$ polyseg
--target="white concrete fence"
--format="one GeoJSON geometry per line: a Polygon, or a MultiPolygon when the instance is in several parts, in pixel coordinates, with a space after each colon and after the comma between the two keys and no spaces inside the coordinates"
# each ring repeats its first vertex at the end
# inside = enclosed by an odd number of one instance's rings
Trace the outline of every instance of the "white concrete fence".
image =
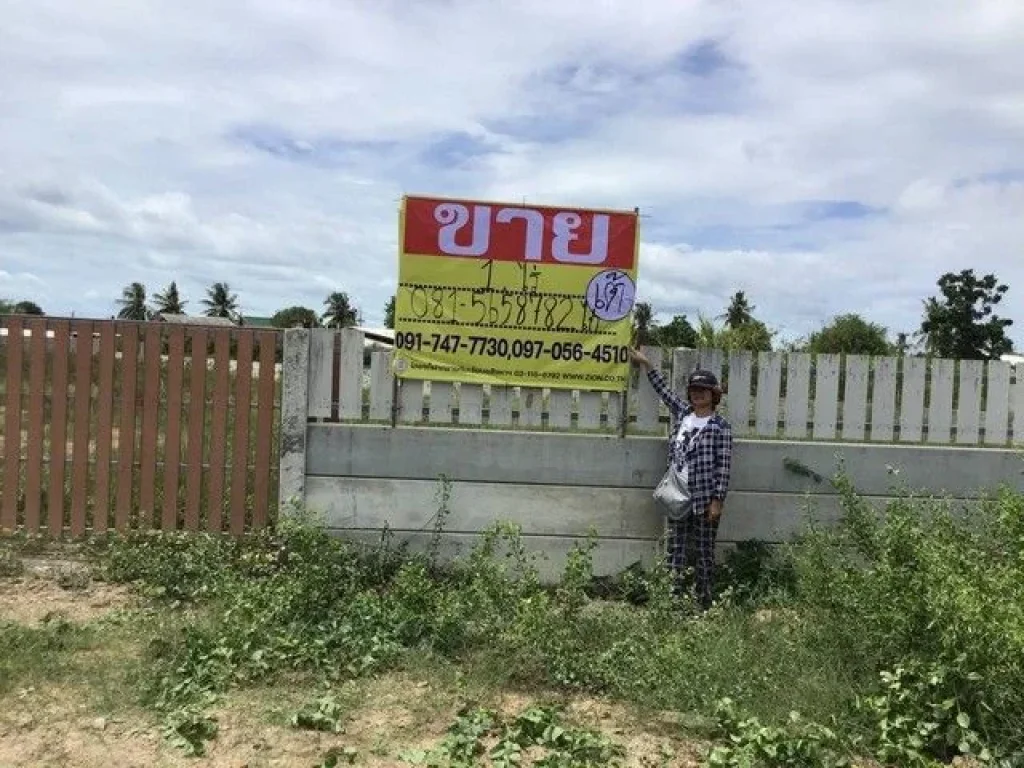
{"type": "MultiPolygon", "coordinates": [[[[296,329],[285,332],[280,485],[282,504],[298,502],[325,515],[328,528],[357,539],[376,540],[384,529],[418,547],[428,542],[440,505],[445,509],[444,549],[452,555],[496,519],[518,523],[530,548],[549,557],[547,573],[559,571],[570,548],[594,529],[600,541],[596,563],[599,572],[613,572],[655,556],[663,525],[650,494],[664,467],[667,414],[644,377],[634,376],[628,392],[611,393],[396,381],[390,372],[390,349],[372,350],[367,370],[361,332],[296,329]]],[[[677,389],[696,366],[713,369],[729,387],[722,408],[737,437],[733,483],[720,533],[722,542],[787,539],[800,528],[805,512],[825,522],[839,515],[838,497],[829,481],[839,459],[861,492],[880,503],[902,487],[970,502],[1001,483],[1021,488],[1023,467],[1012,445],[1024,435],[1024,382],[1008,363],[798,354],[649,349],[648,356],[663,368],[677,389]]]]}

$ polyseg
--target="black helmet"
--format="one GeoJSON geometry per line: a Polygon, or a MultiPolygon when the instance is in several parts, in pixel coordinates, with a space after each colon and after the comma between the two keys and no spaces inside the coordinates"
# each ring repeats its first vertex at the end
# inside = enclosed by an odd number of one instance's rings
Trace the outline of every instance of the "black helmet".
{"type": "Polygon", "coordinates": [[[712,372],[705,370],[697,370],[690,374],[687,383],[687,388],[700,388],[712,390],[717,393],[720,389],[718,381],[712,372]]]}

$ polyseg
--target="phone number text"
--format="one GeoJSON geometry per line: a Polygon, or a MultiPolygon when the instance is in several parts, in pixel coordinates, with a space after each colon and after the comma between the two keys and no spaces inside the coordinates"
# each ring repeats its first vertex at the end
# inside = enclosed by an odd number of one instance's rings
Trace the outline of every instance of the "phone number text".
{"type": "Polygon", "coordinates": [[[443,334],[428,334],[409,331],[396,334],[394,343],[398,349],[419,352],[462,354],[510,360],[529,359],[549,359],[553,361],[567,361],[580,362],[587,360],[602,363],[625,363],[629,361],[628,347],[610,344],[599,344],[588,350],[583,343],[573,341],[551,342],[540,339],[509,339],[475,335],[443,334]]]}

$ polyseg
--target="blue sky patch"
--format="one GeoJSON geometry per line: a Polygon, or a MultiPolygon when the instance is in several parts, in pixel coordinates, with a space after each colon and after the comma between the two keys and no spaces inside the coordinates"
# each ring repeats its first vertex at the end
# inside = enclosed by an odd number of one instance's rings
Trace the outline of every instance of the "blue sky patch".
{"type": "Polygon", "coordinates": [[[427,145],[420,153],[420,160],[431,166],[445,168],[457,167],[475,158],[490,154],[493,150],[487,142],[464,132],[454,132],[445,135],[427,145]]]}
{"type": "Polygon", "coordinates": [[[821,201],[811,201],[803,204],[804,216],[811,221],[837,220],[855,220],[862,219],[883,214],[886,209],[869,206],[854,200],[823,200],[821,201]]]}
{"type": "Polygon", "coordinates": [[[674,64],[675,69],[690,75],[698,77],[709,77],[716,74],[722,70],[735,66],[734,62],[727,57],[718,41],[709,39],[690,46],[683,50],[676,58],[674,64]]]}

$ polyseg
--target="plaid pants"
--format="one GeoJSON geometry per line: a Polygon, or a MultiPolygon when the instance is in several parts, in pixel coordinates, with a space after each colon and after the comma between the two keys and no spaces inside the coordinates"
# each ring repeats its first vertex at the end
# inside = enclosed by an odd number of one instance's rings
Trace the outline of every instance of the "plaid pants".
{"type": "Polygon", "coordinates": [[[681,590],[687,561],[687,546],[693,536],[693,543],[697,549],[696,584],[698,602],[705,609],[709,608],[712,602],[713,572],[715,557],[715,546],[719,521],[711,522],[703,513],[688,515],[679,520],[668,520],[667,552],[666,557],[668,566],[674,574],[677,592],[681,590]]]}

